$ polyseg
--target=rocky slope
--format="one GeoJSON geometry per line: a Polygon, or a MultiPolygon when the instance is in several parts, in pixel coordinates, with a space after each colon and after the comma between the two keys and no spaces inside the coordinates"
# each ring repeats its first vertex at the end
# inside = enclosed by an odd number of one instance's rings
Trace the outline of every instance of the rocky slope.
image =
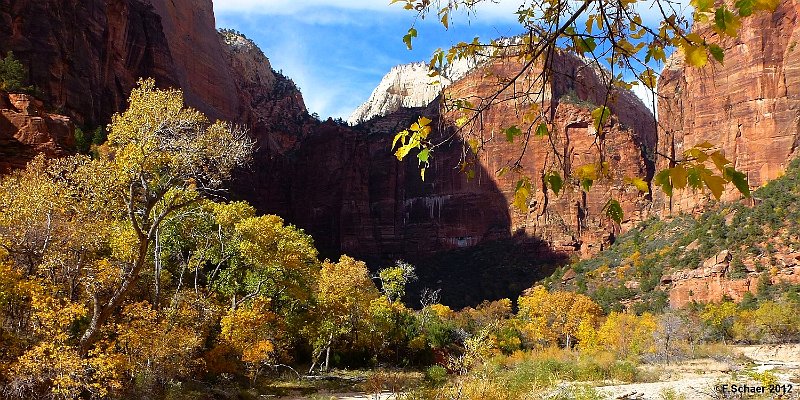
{"type": "MultiPolygon", "coordinates": [[[[737,169],[747,174],[751,187],[758,187],[782,174],[789,162],[797,153],[800,139],[800,49],[795,49],[800,36],[800,6],[794,1],[782,1],[773,14],[763,13],[743,20],[739,38],[722,38],[708,26],[695,29],[711,43],[718,43],[725,51],[724,64],[712,63],[701,69],[685,66],[680,55],[671,59],[662,73],[658,88],[660,96],[658,106],[660,118],[659,152],[669,155],[680,155],[684,149],[707,140],[721,147],[737,169]]],[[[680,192],[670,200],[662,196],[658,199],[660,208],[675,212],[689,210],[705,201],[704,196],[680,192]]],[[[724,198],[731,199],[739,196],[732,188],[724,198]]],[[[667,160],[660,158],[659,169],[667,167],[667,160]]]]}
{"type": "Polygon", "coordinates": [[[615,244],[594,258],[576,263],[553,276],[553,284],[576,288],[583,288],[606,306],[620,303],[629,305],[640,311],[657,310],[666,305],[678,308],[694,302],[717,302],[726,297],[739,301],[749,292],[764,295],[777,288],[778,295],[788,285],[800,285],[800,248],[797,241],[800,234],[800,160],[794,160],[788,167],[785,175],[771,181],[753,193],[760,201],[753,206],[738,202],[722,202],[697,215],[683,214],[664,219],[652,218],[620,237],[615,244]]]}
{"type": "Polygon", "coordinates": [[[10,94],[0,91],[0,174],[5,174],[14,169],[23,168],[27,162],[34,158],[38,154],[43,153],[49,157],[57,157],[69,154],[74,150],[74,127],[69,118],[64,116],[46,112],[42,102],[27,94],[10,94]]]}

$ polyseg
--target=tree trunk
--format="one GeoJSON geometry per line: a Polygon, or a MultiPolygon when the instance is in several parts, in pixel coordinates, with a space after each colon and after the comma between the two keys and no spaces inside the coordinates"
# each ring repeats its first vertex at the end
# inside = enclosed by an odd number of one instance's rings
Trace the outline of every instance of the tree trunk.
{"type": "Polygon", "coordinates": [[[328,372],[329,368],[330,350],[330,346],[328,346],[326,350],[326,354],[324,367],[324,371],[327,372],[328,372]]]}
{"type": "Polygon", "coordinates": [[[137,258],[132,269],[128,275],[124,277],[120,286],[104,305],[100,301],[95,295],[93,298],[93,313],[92,318],[80,341],[80,354],[85,357],[93,345],[99,338],[100,330],[121,304],[134,284],[138,281],[139,275],[145,263],[150,242],[149,238],[141,238],[140,240],[137,258]]]}
{"type": "Polygon", "coordinates": [[[155,289],[153,305],[157,311],[160,307],[160,284],[161,262],[160,254],[161,252],[159,232],[159,229],[156,229],[155,234],[154,257],[154,277],[155,289]]]}

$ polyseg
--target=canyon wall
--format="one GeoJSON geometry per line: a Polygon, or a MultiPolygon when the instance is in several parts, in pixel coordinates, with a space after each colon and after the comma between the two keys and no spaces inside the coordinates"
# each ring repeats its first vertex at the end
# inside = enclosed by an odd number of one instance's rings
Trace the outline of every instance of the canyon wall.
{"type": "MultiPolygon", "coordinates": [[[[775,13],[762,13],[743,19],[739,38],[721,37],[709,27],[701,26],[694,29],[710,43],[716,43],[725,50],[724,63],[709,62],[703,69],[686,66],[680,53],[673,55],[662,72],[658,87],[659,98],[658,109],[660,127],[658,148],[660,153],[673,157],[680,156],[685,149],[706,141],[720,147],[736,169],[746,173],[751,187],[756,188],[782,174],[788,164],[797,154],[800,136],[800,49],[796,48],[800,37],[799,15],[800,5],[789,0],[780,2],[775,13]]],[[[691,211],[697,206],[705,204],[709,195],[680,190],[671,199],[658,192],[657,208],[670,212],[691,211]]],[[[740,197],[735,188],[729,187],[722,198],[732,200],[740,197]]],[[[667,159],[659,156],[658,170],[670,167],[667,159]]]]}

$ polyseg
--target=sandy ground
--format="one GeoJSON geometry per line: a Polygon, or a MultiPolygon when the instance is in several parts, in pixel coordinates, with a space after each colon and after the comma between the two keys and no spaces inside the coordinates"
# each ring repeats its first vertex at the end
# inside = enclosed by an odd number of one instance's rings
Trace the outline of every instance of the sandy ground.
{"type": "MultiPolygon", "coordinates": [[[[775,374],[781,383],[793,384],[793,393],[779,399],[800,400],[800,344],[770,346],[739,346],[734,348],[734,354],[740,354],[754,362],[748,366],[744,365],[747,361],[742,359],[726,361],[707,359],[690,360],[668,365],[651,365],[642,367],[644,371],[657,377],[656,382],[598,386],[597,390],[609,399],[642,400],[663,400],[669,391],[688,400],[699,400],[741,398],[746,399],[754,397],[723,397],[714,389],[720,384],[748,384],[748,378],[743,373],[746,367],[759,372],[769,370],[775,374]]],[[[383,393],[379,395],[360,393],[336,393],[326,394],[318,393],[310,398],[322,400],[392,400],[397,397],[391,393],[383,393]]],[[[304,399],[309,397],[282,398],[288,400],[304,399]]]]}
{"type": "MultiPolygon", "coordinates": [[[[722,362],[709,359],[685,361],[675,365],[655,366],[649,367],[660,374],[657,382],[602,386],[597,389],[611,399],[621,399],[662,400],[670,389],[675,395],[682,395],[688,400],[698,399],[699,400],[732,398],[721,395],[715,388],[722,384],[748,384],[748,378],[741,373],[746,366],[736,362],[722,362]]],[[[774,346],[742,346],[734,348],[734,352],[749,358],[756,365],[752,369],[759,372],[767,370],[773,371],[780,383],[793,384],[793,392],[781,399],[800,399],[800,344],[774,346]]],[[[780,398],[769,394],[766,398],[780,398]]],[[[744,396],[745,399],[753,396],[744,396]]]]}
{"type": "MultiPolygon", "coordinates": [[[[375,394],[355,393],[343,393],[329,394],[319,393],[310,398],[321,400],[396,400],[396,394],[388,393],[375,394]]],[[[281,400],[296,400],[307,399],[310,397],[282,397],[281,400]]]]}

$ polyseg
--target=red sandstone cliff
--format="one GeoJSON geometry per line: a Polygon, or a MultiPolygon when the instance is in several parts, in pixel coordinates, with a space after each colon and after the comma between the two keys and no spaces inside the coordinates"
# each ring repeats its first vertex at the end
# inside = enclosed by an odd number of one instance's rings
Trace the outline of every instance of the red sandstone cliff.
{"type": "MultiPolygon", "coordinates": [[[[617,228],[600,211],[609,194],[621,199],[630,223],[636,221],[645,200],[619,183],[623,175],[652,176],[652,169],[641,156],[643,148],[654,145],[655,138],[647,122],[652,118],[632,94],[619,92],[608,140],[612,167],[620,173],[616,182],[596,185],[585,199],[576,191],[551,199],[548,208],[541,208],[541,186],[533,214],[522,215],[510,208],[511,177],[497,178],[493,172],[513,154],[514,147],[504,142],[487,143],[487,158],[479,161],[477,178],[471,182],[455,168],[462,153],[458,140],[448,149],[440,149],[424,183],[420,181],[416,164],[396,162],[389,148],[393,134],[416,118],[419,110],[401,109],[356,131],[330,122],[321,124],[309,118],[300,93],[290,80],[272,70],[267,58],[252,42],[233,32],[216,33],[211,0],[169,1],[120,0],[75,2],[68,7],[53,1],[0,0],[0,17],[8,23],[0,25],[0,51],[11,50],[30,67],[31,80],[46,94],[46,105],[62,110],[80,124],[99,124],[124,107],[125,98],[139,77],[154,76],[160,86],[181,86],[189,104],[212,117],[230,120],[246,126],[257,140],[258,151],[250,168],[239,171],[232,185],[234,197],[248,200],[263,212],[278,213],[312,233],[325,254],[345,252],[366,257],[392,258],[434,253],[443,249],[465,247],[518,233],[551,241],[556,249],[591,253],[608,242],[617,228]],[[621,127],[619,122],[635,129],[630,131],[621,127]]],[[[575,164],[591,158],[590,113],[583,107],[558,101],[567,94],[580,101],[602,103],[605,93],[601,77],[577,58],[559,57],[556,68],[560,73],[551,90],[556,125],[569,137],[568,149],[575,164]]],[[[452,93],[491,90],[491,81],[475,73],[451,86],[452,93]]],[[[499,107],[490,111],[486,131],[514,123],[511,109],[499,107]]],[[[531,151],[523,162],[531,176],[539,174],[541,151],[531,151]]],[[[511,62],[490,66],[497,74],[507,74],[520,66],[511,62]]],[[[432,106],[423,112],[438,120],[438,110],[432,106]]],[[[9,163],[20,167],[27,159],[22,157],[9,163]]],[[[42,149],[30,147],[30,155],[42,149]]]]}
{"type": "Polygon", "coordinates": [[[39,153],[43,153],[49,157],[57,157],[69,154],[74,147],[74,127],[68,117],[47,113],[44,108],[42,102],[26,94],[10,94],[0,91],[0,174],[5,174],[14,169],[22,168],[39,153]]]}
{"type": "MultiPolygon", "coordinates": [[[[697,27],[697,31],[711,43],[718,43],[725,51],[724,64],[712,63],[701,69],[685,66],[681,54],[675,54],[668,62],[659,81],[659,153],[679,157],[683,150],[706,140],[719,146],[739,171],[746,172],[751,188],[756,188],[781,175],[792,159],[797,156],[800,142],[800,50],[795,48],[800,38],[800,7],[795,1],[782,1],[773,14],[761,14],[744,19],[738,38],[721,37],[708,27],[697,27]]],[[[669,291],[671,306],[682,306],[691,301],[720,301],[725,295],[739,300],[746,291],[755,291],[757,277],[751,276],[745,279],[728,279],[726,262],[707,262],[691,271],[678,271],[664,278],[662,287],[669,291]]],[[[656,191],[655,207],[665,214],[696,210],[710,200],[708,195],[679,190],[671,199],[656,191]]],[[[796,259],[785,253],[787,261],[778,267],[787,272],[772,279],[779,281],[797,282],[800,278],[795,271],[796,259]]],[[[731,201],[740,197],[739,192],[730,186],[722,197],[731,201]]],[[[669,167],[666,159],[658,157],[658,170],[669,167]]]]}
{"type": "MultiPolygon", "coordinates": [[[[800,37],[800,7],[794,1],[782,1],[773,14],[763,13],[743,20],[739,38],[721,37],[709,27],[701,27],[696,30],[709,42],[719,44],[725,51],[724,64],[712,62],[702,69],[685,66],[681,54],[674,55],[666,65],[658,85],[659,99],[658,106],[660,126],[658,150],[663,154],[680,156],[683,150],[706,140],[721,147],[738,170],[746,173],[751,187],[758,187],[782,174],[791,159],[795,157],[800,143],[800,49],[795,49],[800,37]]],[[[689,211],[695,206],[706,202],[707,196],[679,191],[671,200],[659,193],[657,199],[659,208],[674,212],[689,211]]],[[[734,199],[740,197],[732,187],[726,191],[724,199],[734,199]]],[[[659,157],[658,170],[669,166],[666,159],[659,157]]]]}
{"type": "MultiPolygon", "coordinates": [[[[450,136],[454,119],[452,115],[439,116],[438,100],[425,108],[402,108],[388,116],[376,118],[357,127],[360,133],[315,134],[310,137],[312,145],[305,146],[299,151],[293,204],[300,205],[307,212],[295,214],[296,222],[314,232],[314,224],[329,233],[322,237],[337,237],[341,250],[350,254],[391,257],[417,257],[443,250],[470,247],[493,240],[515,236],[548,241],[554,251],[590,254],[606,246],[621,229],[601,211],[610,196],[621,200],[626,216],[625,226],[635,223],[646,213],[648,200],[623,181],[623,177],[652,177],[652,165],[643,155],[647,148],[654,148],[656,139],[653,116],[634,95],[618,91],[610,106],[616,115],[606,128],[607,156],[615,175],[612,180],[598,182],[586,196],[574,188],[557,197],[536,183],[530,213],[521,213],[511,206],[514,184],[519,177],[510,173],[500,177],[495,173],[522,153],[518,143],[509,143],[502,139],[486,141],[480,160],[474,160],[475,178],[471,180],[458,167],[467,137],[457,137],[445,146],[437,148],[424,182],[420,179],[419,168],[412,159],[399,163],[389,151],[395,133],[409,126],[421,114],[433,119],[440,130],[433,135],[450,136]],[[313,173],[320,165],[337,175],[342,183],[328,182],[313,173]],[[318,197],[317,206],[303,203],[300,197],[318,197]]],[[[592,130],[591,103],[603,104],[606,90],[598,71],[576,57],[560,55],[555,60],[558,76],[549,88],[551,110],[558,135],[573,166],[596,162],[598,154],[592,145],[596,138],[592,130]]],[[[516,74],[522,66],[514,61],[492,63],[467,75],[445,90],[454,97],[485,96],[495,90],[499,78],[516,74]]],[[[482,126],[477,129],[487,137],[505,127],[519,123],[515,102],[506,102],[485,112],[482,126]]],[[[523,158],[524,173],[536,181],[540,178],[546,157],[552,158],[549,145],[533,142],[523,158]]]]}

